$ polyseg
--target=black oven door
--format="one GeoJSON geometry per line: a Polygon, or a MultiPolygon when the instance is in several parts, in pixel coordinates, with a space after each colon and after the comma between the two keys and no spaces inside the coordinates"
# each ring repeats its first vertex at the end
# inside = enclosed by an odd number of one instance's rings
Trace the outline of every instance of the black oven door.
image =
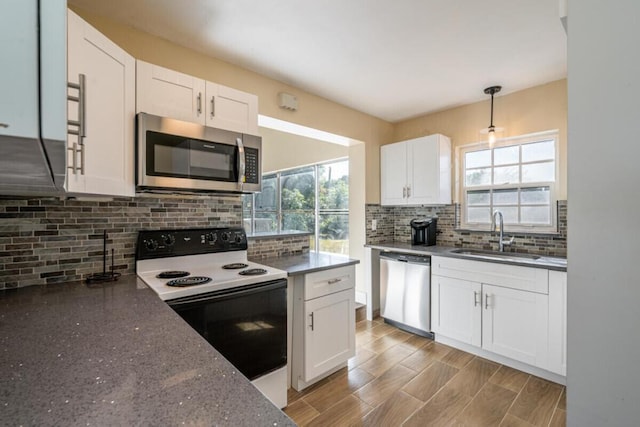
{"type": "Polygon", "coordinates": [[[238,146],[225,143],[204,141],[187,137],[167,134],[153,131],[146,131],[146,174],[152,176],[175,178],[183,178],[229,182],[238,182],[238,166],[238,146]]]}
{"type": "Polygon", "coordinates": [[[287,283],[286,279],[272,281],[213,293],[203,294],[167,301],[170,306],[243,374],[251,380],[285,366],[287,361],[287,302],[286,293],[287,283]]]}

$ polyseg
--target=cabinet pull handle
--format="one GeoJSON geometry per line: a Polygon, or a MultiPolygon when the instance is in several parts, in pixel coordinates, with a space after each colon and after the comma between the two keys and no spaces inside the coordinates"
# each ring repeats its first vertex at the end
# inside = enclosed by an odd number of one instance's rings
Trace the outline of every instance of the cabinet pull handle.
{"type": "Polygon", "coordinates": [[[8,128],[9,126],[9,124],[7,123],[0,123],[0,128],[8,128]]]}
{"type": "Polygon", "coordinates": [[[203,93],[199,92],[197,98],[197,114],[200,115],[202,111],[202,94],[203,93]]]}
{"type": "Polygon", "coordinates": [[[409,186],[411,185],[407,186],[407,197],[408,199],[411,195],[411,186],[409,186]]]}
{"type": "Polygon", "coordinates": [[[407,197],[407,188],[405,185],[403,188],[403,199],[407,197]]]}
{"type": "Polygon", "coordinates": [[[311,324],[310,327],[312,332],[314,329],[314,314],[313,312],[309,314],[309,316],[311,320],[311,324]]]}
{"type": "Polygon", "coordinates": [[[80,146],[80,173],[81,175],[85,175],[85,146],[84,144],[80,146]]]}
{"type": "Polygon", "coordinates": [[[72,147],[69,147],[66,149],[72,153],[72,166],[67,166],[68,170],[69,168],[75,175],[78,169],[77,166],[77,154],[78,150],[77,147],[77,143],[74,142],[72,147]]]}
{"type": "Polygon", "coordinates": [[[485,309],[488,309],[489,307],[489,295],[487,294],[485,294],[485,309]]]}
{"type": "Polygon", "coordinates": [[[328,280],[328,284],[331,285],[342,281],[344,279],[340,278],[334,278],[336,279],[332,279],[328,280]]]}
{"type": "Polygon", "coordinates": [[[69,134],[78,136],[78,144],[82,146],[84,145],[84,139],[86,136],[86,78],[84,74],[79,74],[77,83],[67,82],[67,88],[78,90],[78,96],[67,95],[67,100],[78,103],[78,120],[68,120],[68,126],[73,126],[77,128],[76,130],[68,129],[69,134]]]}
{"type": "Polygon", "coordinates": [[[215,96],[212,96],[211,101],[211,111],[210,115],[212,119],[213,118],[215,117],[215,96]]]}
{"type": "Polygon", "coordinates": [[[481,294],[479,292],[475,291],[474,292],[474,307],[479,306],[477,305],[481,303],[481,294]]]}

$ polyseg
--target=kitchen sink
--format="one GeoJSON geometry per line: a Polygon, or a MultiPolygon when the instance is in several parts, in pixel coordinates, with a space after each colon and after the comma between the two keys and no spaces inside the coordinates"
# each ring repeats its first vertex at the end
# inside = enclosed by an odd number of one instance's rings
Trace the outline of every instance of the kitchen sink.
{"type": "Polygon", "coordinates": [[[540,259],[541,257],[537,255],[524,254],[516,253],[510,253],[490,251],[477,250],[471,249],[457,249],[450,252],[454,254],[466,255],[471,257],[475,257],[488,259],[507,260],[512,260],[517,261],[528,260],[535,261],[540,259]]]}

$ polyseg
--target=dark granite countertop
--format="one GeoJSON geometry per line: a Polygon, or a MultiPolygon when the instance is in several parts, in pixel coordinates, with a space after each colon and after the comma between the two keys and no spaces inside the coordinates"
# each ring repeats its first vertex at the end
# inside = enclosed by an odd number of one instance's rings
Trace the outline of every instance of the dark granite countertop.
{"type": "MultiPolygon", "coordinates": [[[[560,271],[567,271],[567,262],[566,258],[546,256],[541,256],[536,259],[531,259],[520,257],[518,253],[513,253],[514,258],[510,259],[490,259],[489,257],[483,258],[473,255],[460,254],[453,252],[464,248],[459,248],[437,245],[433,246],[413,245],[409,243],[392,241],[365,245],[367,247],[380,250],[395,251],[412,254],[451,257],[480,261],[523,266],[560,271]]],[[[508,252],[505,254],[512,254],[508,252]]]]}
{"type": "Polygon", "coordinates": [[[277,426],[296,425],[277,408],[225,359],[135,276],[124,276],[118,282],[89,288],[81,283],[38,286],[0,291],[0,417],[2,425],[83,425],[156,425],[277,426]]]}
{"type": "Polygon", "coordinates": [[[325,253],[310,252],[302,255],[285,256],[255,260],[256,262],[286,271],[289,276],[301,275],[317,271],[320,271],[343,266],[358,264],[361,261],[341,255],[325,253]]]}

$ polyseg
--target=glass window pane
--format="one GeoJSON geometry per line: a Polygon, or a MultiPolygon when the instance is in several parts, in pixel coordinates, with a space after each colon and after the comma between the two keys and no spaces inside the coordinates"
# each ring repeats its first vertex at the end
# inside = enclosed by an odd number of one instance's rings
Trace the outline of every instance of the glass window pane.
{"type": "Polygon", "coordinates": [[[242,197],[242,210],[243,226],[246,232],[249,233],[251,232],[251,226],[253,203],[253,194],[243,194],[242,197]]]}
{"type": "Polygon", "coordinates": [[[313,168],[305,168],[281,174],[281,205],[283,210],[315,209],[315,176],[313,168]]]}
{"type": "Polygon", "coordinates": [[[282,231],[296,231],[313,232],[315,228],[315,221],[314,223],[315,216],[313,212],[291,212],[283,211],[282,216],[282,231]]]}
{"type": "Polygon", "coordinates": [[[467,152],[465,155],[465,169],[483,167],[491,165],[491,150],[482,150],[480,151],[467,152]]]}
{"type": "Polygon", "coordinates": [[[321,214],[319,218],[320,223],[319,228],[320,233],[319,240],[320,251],[348,255],[349,251],[348,246],[349,233],[348,232],[348,224],[349,220],[347,212],[343,213],[321,214]]]}
{"type": "Polygon", "coordinates": [[[521,204],[525,205],[530,204],[550,204],[550,187],[538,187],[536,188],[527,188],[521,190],[521,204]]]}
{"type": "Polygon", "coordinates": [[[481,191],[471,191],[467,192],[467,204],[471,206],[476,205],[490,205],[490,190],[483,190],[481,191]]]}
{"type": "Polygon", "coordinates": [[[348,187],[349,183],[348,166],[348,161],[342,161],[318,166],[319,174],[318,178],[319,182],[319,199],[320,209],[348,209],[348,187]]]}
{"type": "Polygon", "coordinates": [[[551,211],[550,206],[525,206],[521,208],[522,223],[533,224],[551,224],[551,211]]]}
{"type": "Polygon", "coordinates": [[[517,205],[518,201],[518,189],[510,189],[508,190],[495,190],[493,193],[493,205],[517,205]]]}
{"type": "Polygon", "coordinates": [[[498,210],[503,213],[503,218],[504,224],[518,224],[518,207],[516,206],[511,207],[503,206],[494,206],[494,211],[498,210]]]}
{"type": "Polygon", "coordinates": [[[477,223],[490,224],[491,220],[490,213],[490,208],[469,207],[467,210],[467,222],[472,223],[477,223]]]}
{"type": "Polygon", "coordinates": [[[255,225],[255,233],[276,232],[277,230],[277,216],[275,212],[256,212],[255,225]]]}
{"type": "Polygon", "coordinates": [[[494,149],[494,165],[514,164],[519,163],[519,146],[508,146],[494,149]]]}
{"type": "Polygon", "coordinates": [[[465,186],[470,186],[489,185],[491,181],[491,168],[485,168],[481,169],[466,170],[465,186]]]}
{"type": "Polygon", "coordinates": [[[522,182],[551,182],[555,181],[555,162],[547,162],[543,163],[538,163],[532,164],[522,165],[522,182]]]}
{"type": "Polygon", "coordinates": [[[277,202],[277,180],[275,174],[270,176],[263,176],[262,183],[262,190],[260,193],[256,193],[255,197],[255,201],[256,211],[263,210],[275,210],[277,202]]]}
{"type": "Polygon", "coordinates": [[[522,162],[530,162],[544,160],[555,160],[555,144],[553,140],[548,140],[550,141],[545,141],[526,144],[522,144],[522,162]]]}
{"type": "Polygon", "coordinates": [[[498,167],[494,168],[494,176],[493,183],[497,185],[502,184],[519,183],[519,170],[518,166],[509,166],[505,167],[498,167]]]}

